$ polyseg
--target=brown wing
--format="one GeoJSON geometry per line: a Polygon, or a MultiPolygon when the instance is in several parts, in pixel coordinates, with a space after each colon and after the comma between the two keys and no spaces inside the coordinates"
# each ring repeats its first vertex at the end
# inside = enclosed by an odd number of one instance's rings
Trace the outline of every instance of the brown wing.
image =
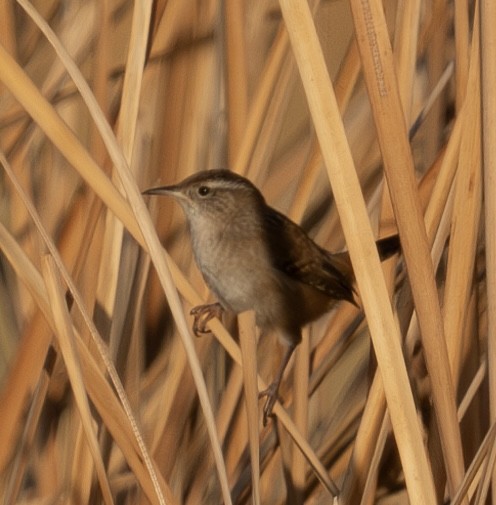
{"type": "Polygon", "coordinates": [[[267,206],[265,212],[265,230],[267,241],[271,250],[274,267],[283,272],[291,278],[316,289],[324,293],[332,299],[348,301],[356,305],[353,294],[353,274],[350,262],[347,256],[339,254],[334,255],[318,246],[302,229],[282,214],[267,206]]]}

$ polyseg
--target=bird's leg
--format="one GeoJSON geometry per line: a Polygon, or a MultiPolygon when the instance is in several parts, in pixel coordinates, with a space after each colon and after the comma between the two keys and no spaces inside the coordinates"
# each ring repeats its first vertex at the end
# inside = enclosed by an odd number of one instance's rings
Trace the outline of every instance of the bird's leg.
{"type": "Polygon", "coordinates": [[[279,369],[273,382],[264,390],[259,393],[259,398],[267,397],[263,410],[263,425],[266,426],[269,417],[272,416],[272,410],[278,398],[278,390],[283,377],[284,372],[295,349],[296,345],[292,344],[285,350],[279,369]]]}
{"type": "Polygon", "coordinates": [[[191,309],[190,314],[194,316],[193,331],[197,337],[203,334],[211,333],[211,331],[207,328],[207,324],[212,318],[216,317],[220,319],[223,312],[223,309],[220,303],[216,302],[216,303],[200,305],[195,307],[191,309]]]}

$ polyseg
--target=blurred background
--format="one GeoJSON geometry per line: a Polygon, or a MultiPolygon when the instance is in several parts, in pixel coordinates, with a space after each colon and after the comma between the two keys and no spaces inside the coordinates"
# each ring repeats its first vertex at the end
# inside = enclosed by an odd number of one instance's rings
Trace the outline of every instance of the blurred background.
{"type": "MultiPolygon", "coordinates": [[[[269,204],[298,221],[321,246],[336,252],[346,245],[298,70],[278,1],[158,0],[138,5],[128,0],[4,0],[0,2],[0,194],[0,494],[8,504],[112,503],[160,503],[159,487],[169,503],[214,504],[224,501],[196,388],[168,303],[147,255],[130,226],[114,208],[118,206],[100,178],[103,174],[116,193],[125,194],[101,130],[106,118],[139,189],[174,183],[199,170],[226,167],[246,176],[260,188],[269,204]],[[81,363],[68,363],[53,325],[61,310],[47,297],[46,236],[53,242],[121,379],[136,423],[135,428],[110,379],[111,374],[69,289],[66,280],[60,283],[81,363]],[[85,394],[110,494],[102,491],[102,477],[86,438],[79,400],[85,394]],[[79,69],[103,115],[94,117],[88,99],[68,73],[68,55],[79,69]],[[158,484],[140,452],[136,430],[141,434],[159,478],[158,484]],[[73,377],[81,377],[82,391],[74,395],[73,377]],[[40,220],[35,220],[23,200],[29,201],[40,220]]],[[[489,425],[489,388],[486,362],[487,330],[481,194],[479,44],[477,2],[383,0],[383,4],[422,205],[431,242],[443,314],[451,318],[457,359],[452,363],[457,405],[464,401],[459,428],[467,467],[481,448],[489,425]],[[465,226],[467,237],[463,248],[448,259],[453,226],[465,226]],[[460,166],[470,171],[469,204],[454,182],[460,166]],[[466,132],[475,132],[475,141],[462,141],[466,132]]],[[[370,387],[378,378],[363,311],[344,303],[309,328],[302,345],[302,356],[282,386],[281,399],[305,439],[349,505],[410,503],[381,391],[370,387]],[[372,403],[370,390],[383,399],[372,403]],[[295,392],[302,380],[307,389],[295,392]]],[[[309,0],[316,27],[375,235],[395,234],[397,227],[385,201],[382,161],[348,0],[309,0]]],[[[241,370],[213,335],[194,340],[214,414],[233,504],[254,503],[241,370]]],[[[332,497],[284,427],[275,422],[260,431],[260,503],[332,504],[332,497]]],[[[405,356],[440,502],[448,496],[442,452],[436,442],[430,390],[403,262],[396,258],[385,268],[404,342],[405,356]]],[[[213,301],[192,259],[189,237],[181,210],[166,198],[146,201],[159,237],[179,271],[174,276],[188,322],[196,296],[213,301]]],[[[282,353],[276,336],[268,335],[258,343],[258,372],[269,382],[282,353]]],[[[467,476],[474,497],[482,474],[467,476]]],[[[228,318],[225,324],[237,340],[237,323],[228,318]]]]}

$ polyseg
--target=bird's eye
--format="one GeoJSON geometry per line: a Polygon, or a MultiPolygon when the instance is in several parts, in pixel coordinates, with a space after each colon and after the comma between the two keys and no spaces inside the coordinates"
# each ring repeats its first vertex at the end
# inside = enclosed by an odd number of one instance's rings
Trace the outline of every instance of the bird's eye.
{"type": "Polygon", "coordinates": [[[200,186],[198,189],[198,194],[201,196],[205,196],[209,194],[210,192],[210,188],[206,186],[200,186]]]}

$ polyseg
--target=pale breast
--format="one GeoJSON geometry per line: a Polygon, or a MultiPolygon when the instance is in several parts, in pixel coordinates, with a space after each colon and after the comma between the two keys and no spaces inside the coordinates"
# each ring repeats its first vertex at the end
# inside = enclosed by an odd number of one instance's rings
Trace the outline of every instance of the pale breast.
{"type": "Polygon", "coordinates": [[[208,286],[219,299],[222,304],[236,313],[255,308],[255,300],[264,295],[268,277],[272,268],[267,259],[267,252],[262,242],[244,234],[234,234],[231,230],[224,228],[216,228],[210,225],[198,227],[192,235],[194,239],[192,243],[196,261],[208,286]]]}
{"type": "Polygon", "coordinates": [[[289,330],[299,331],[299,327],[326,311],[330,299],[312,288],[296,281],[274,267],[265,243],[252,234],[245,227],[241,230],[227,226],[217,227],[209,223],[198,220],[191,226],[197,226],[192,232],[192,244],[196,261],[208,286],[224,307],[236,313],[251,310],[256,311],[257,323],[261,328],[284,327],[289,330]]]}

